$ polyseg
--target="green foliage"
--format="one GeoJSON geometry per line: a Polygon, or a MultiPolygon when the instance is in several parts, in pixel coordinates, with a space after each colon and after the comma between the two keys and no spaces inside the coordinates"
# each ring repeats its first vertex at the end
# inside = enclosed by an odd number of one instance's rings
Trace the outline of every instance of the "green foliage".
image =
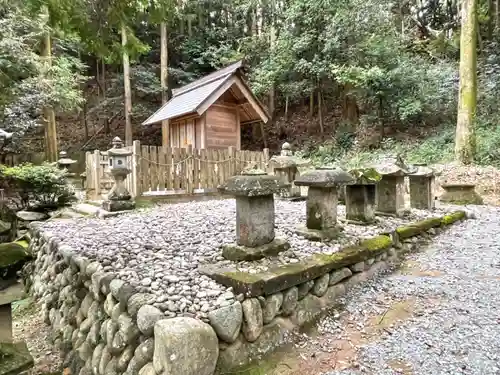
{"type": "Polygon", "coordinates": [[[0,184],[5,190],[10,200],[18,209],[33,208],[53,208],[65,205],[73,199],[74,193],[72,187],[68,184],[67,177],[67,172],[52,164],[45,163],[45,164],[36,166],[31,164],[24,164],[19,166],[13,167],[0,166],[0,184]]]}
{"type": "Polygon", "coordinates": [[[377,169],[366,167],[368,168],[356,168],[349,170],[349,173],[353,176],[359,181],[371,183],[375,183],[379,181],[380,181],[382,176],[375,170],[377,169]]]}

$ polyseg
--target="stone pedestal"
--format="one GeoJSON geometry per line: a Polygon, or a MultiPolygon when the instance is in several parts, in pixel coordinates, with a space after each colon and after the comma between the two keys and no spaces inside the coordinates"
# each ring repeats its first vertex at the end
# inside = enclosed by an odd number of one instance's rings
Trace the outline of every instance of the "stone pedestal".
{"type": "Polygon", "coordinates": [[[378,183],[376,189],[376,197],[377,213],[384,215],[397,216],[402,216],[405,212],[405,205],[404,201],[405,191],[404,177],[416,171],[416,169],[407,165],[399,154],[395,156],[389,156],[380,161],[375,167],[376,172],[382,177],[378,183]]]}
{"type": "Polygon", "coordinates": [[[308,186],[308,193],[306,205],[306,226],[297,228],[297,233],[311,240],[318,241],[331,239],[337,237],[342,228],[337,225],[338,188],[345,184],[353,181],[353,178],[346,172],[339,169],[330,170],[324,169],[320,169],[306,173],[295,181],[296,186],[308,186]]]}
{"type": "Polygon", "coordinates": [[[365,223],[372,223],[375,219],[376,191],[376,184],[354,184],[346,186],[345,200],[346,206],[346,220],[351,221],[365,223]]]}
{"type": "Polygon", "coordinates": [[[274,256],[290,247],[289,243],[283,239],[276,238],[274,229],[275,219],[274,194],[287,185],[275,176],[269,176],[261,171],[251,171],[244,175],[236,176],[229,179],[224,186],[218,187],[222,192],[236,196],[236,244],[224,245],[222,254],[225,258],[233,261],[256,260],[268,256],[274,256]]]}
{"type": "Polygon", "coordinates": [[[410,198],[410,204],[412,208],[427,210],[431,210],[435,208],[433,192],[432,188],[434,180],[434,176],[409,176],[410,198]]]}
{"type": "Polygon", "coordinates": [[[0,290],[0,343],[13,343],[12,326],[12,318],[11,303],[18,300],[22,299],[24,295],[24,289],[21,283],[15,282],[15,279],[12,284],[4,289],[0,290]]]}
{"type": "Polygon", "coordinates": [[[383,214],[387,214],[399,216],[403,215],[405,211],[404,196],[405,189],[404,184],[404,176],[383,176],[381,180],[378,183],[376,189],[376,199],[377,211],[383,214]]]}
{"type": "Polygon", "coordinates": [[[297,200],[301,199],[301,195],[300,188],[296,186],[293,182],[298,175],[298,165],[303,163],[303,161],[293,156],[290,144],[286,142],[282,145],[282,149],[280,155],[272,157],[269,162],[270,165],[273,169],[274,175],[281,179],[284,183],[288,185],[288,188],[282,189],[278,194],[279,197],[284,199],[297,200]]]}
{"type": "Polygon", "coordinates": [[[456,204],[458,205],[475,204],[479,205],[483,204],[483,200],[481,196],[475,191],[475,184],[445,184],[441,186],[445,191],[440,198],[440,201],[447,203],[456,204]]]}

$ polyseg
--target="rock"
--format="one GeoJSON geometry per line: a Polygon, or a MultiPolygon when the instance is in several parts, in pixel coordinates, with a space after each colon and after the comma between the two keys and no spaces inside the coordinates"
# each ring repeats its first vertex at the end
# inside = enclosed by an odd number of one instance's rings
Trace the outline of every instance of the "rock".
{"type": "Polygon", "coordinates": [[[292,314],[295,310],[297,306],[298,300],[298,289],[297,287],[293,287],[289,289],[288,289],[283,293],[282,314],[284,316],[288,316],[292,314]]]}
{"type": "Polygon", "coordinates": [[[130,316],[135,318],[140,308],[143,306],[154,302],[154,296],[150,294],[140,293],[132,295],[128,300],[127,305],[127,310],[130,316]]]}
{"type": "Polygon", "coordinates": [[[125,284],[125,282],[119,279],[115,279],[110,282],[110,290],[112,295],[118,300],[119,296],[119,291],[121,287],[125,284]]]}
{"type": "MultiPolygon", "coordinates": [[[[136,348],[134,352],[134,356],[133,360],[135,360],[134,364],[138,366],[138,371],[142,367],[147,363],[153,360],[153,357],[155,345],[153,338],[149,338],[142,343],[136,348]]],[[[130,363],[129,365],[128,367],[130,367],[130,363]]]]}
{"type": "Polygon", "coordinates": [[[154,367],[152,363],[148,363],[148,364],[142,367],[139,372],[139,375],[156,375],[156,373],[154,367]]]}
{"type": "Polygon", "coordinates": [[[0,374],[19,374],[33,367],[34,363],[33,359],[29,352],[28,348],[24,342],[20,342],[15,344],[7,343],[0,343],[0,374]]]}
{"type": "Polygon", "coordinates": [[[17,278],[16,273],[21,270],[24,265],[27,261],[31,259],[31,253],[23,246],[16,242],[12,242],[10,243],[4,243],[0,244],[0,274],[2,277],[0,280],[0,290],[7,286],[5,280],[15,279],[17,278]]]}
{"type": "Polygon", "coordinates": [[[352,276],[352,271],[348,268],[346,267],[335,271],[332,271],[330,274],[329,285],[331,286],[338,283],[346,278],[352,276]]]}
{"type": "Polygon", "coordinates": [[[117,359],[116,358],[112,358],[111,361],[108,362],[105,367],[104,374],[102,375],[117,375],[117,371],[116,367],[117,363],[117,359]]]}
{"type": "Polygon", "coordinates": [[[83,343],[77,350],[78,353],[80,358],[83,360],[81,361],[86,361],[92,357],[93,352],[92,348],[87,342],[83,342],[83,343]]]}
{"type": "Polygon", "coordinates": [[[139,329],[144,335],[149,336],[153,335],[154,326],[156,322],[164,318],[162,311],[155,307],[148,305],[144,305],[138,310],[137,319],[137,324],[139,329]]]}
{"type": "Polygon", "coordinates": [[[298,288],[298,299],[300,300],[304,298],[307,295],[314,285],[314,280],[310,280],[306,282],[299,285],[298,288]]]}
{"type": "Polygon", "coordinates": [[[274,319],[281,307],[283,302],[283,294],[279,292],[266,297],[265,306],[263,310],[263,323],[266,324],[270,323],[274,319]]]}
{"type": "Polygon", "coordinates": [[[208,313],[208,318],[212,326],[220,339],[228,343],[233,343],[239,335],[243,319],[243,310],[240,302],[236,302],[231,305],[223,307],[208,313]]]}
{"type": "Polygon", "coordinates": [[[116,368],[119,373],[125,372],[127,368],[129,363],[132,359],[134,356],[134,346],[130,345],[125,348],[125,349],[122,353],[118,358],[116,368]]]}
{"type": "Polygon", "coordinates": [[[303,299],[299,301],[296,312],[292,315],[291,320],[299,327],[305,324],[314,320],[320,315],[322,310],[324,307],[324,302],[319,298],[312,294],[309,294],[303,299]]]}
{"type": "Polygon", "coordinates": [[[154,368],[157,374],[202,375],[213,375],[216,365],[219,352],[219,348],[217,336],[211,326],[196,319],[182,317],[182,318],[165,319],[157,322],[154,329],[155,345],[153,361],[154,368]]]}
{"type": "Polygon", "coordinates": [[[91,363],[92,371],[94,375],[99,375],[99,365],[105,345],[101,343],[102,344],[97,345],[93,353],[91,363]]]}
{"type": "Polygon", "coordinates": [[[243,315],[243,325],[242,330],[244,335],[249,342],[255,341],[259,336],[262,331],[263,325],[263,318],[262,309],[259,301],[255,298],[251,298],[243,301],[242,305],[243,315]]]}
{"type": "Polygon", "coordinates": [[[359,262],[355,264],[350,266],[351,271],[355,273],[363,272],[365,269],[365,262],[359,262]]]}
{"type": "Polygon", "coordinates": [[[23,221],[30,221],[28,222],[35,221],[42,221],[48,219],[49,217],[50,216],[45,213],[29,211],[18,211],[16,214],[17,218],[23,221]]]}
{"type": "Polygon", "coordinates": [[[329,284],[329,275],[328,273],[316,279],[313,287],[311,293],[319,297],[323,296],[326,292],[329,284]]]}

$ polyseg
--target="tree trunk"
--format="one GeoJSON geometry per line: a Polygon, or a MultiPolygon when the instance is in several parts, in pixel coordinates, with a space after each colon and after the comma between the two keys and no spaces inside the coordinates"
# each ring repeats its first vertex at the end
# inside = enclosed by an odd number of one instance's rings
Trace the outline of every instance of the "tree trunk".
{"type": "MultiPolygon", "coordinates": [[[[269,113],[272,121],[274,119],[275,105],[275,83],[273,82],[272,81],[271,86],[269,92],[269,113]]],[[[273,14],[272,18],[270,30],[270,42],[271,58],[275,57],[274,56],[274,49],[276,37],[276,29],[274,20],[274,16],[273,14]]],[[[271,2],[272,6],[274,7],[274,2],[271,2]]],[[[274,8],[273,11],[274,13],[274,8]]]]}
{"type": "MultiPolygon", "coordinates": [[[[160,24],[161,30],[161,65],[160,80],[162,91],[162,104],[165,104],[168,100],[168,35],[167,24],[164,22],[160,24]]],[[[169,121],[167,120],[162,122],[162,147],[169,147],[169,121]]]]}
{"type": "Polygon", "coordinates": [[[488,0],[488,10],[487,39],[490,40],[492,39],[495,22],[495,17],[496,13],[495,11],[494,0],[488,0]]]}
{"type": "Polygon", "coordinates": [[[85,141],[86,143],[89,139],[89,131],[87,117],[87,100],[85,100],[83,104],[83,109],[82,107],[80,122],[81,122],[81,126],[84,128],[85,132],[85,141]]]}
{"type": "Polygon", "coordinates": [[[500,28],[500,0],[495,0],[495,32],[498,33],[500,28]]]}
{"type": "Polygon", "coordinates": [[[318,103],[318,112],[320,131],[322,135],[324,132],[323,118],[322,107],[322,95],[321,90],[322,89],[318,88],[318,99],[317,97],[318,103]]]}
{"type": "Polygon", "coordinates": [[[131,100],[130,72],[129,56],[127,49],[127,30],[124,24],[121,28],[121,33],[123,52],[123,72],[124,88],[125,110],[125,144],[131,147],[133,139],[131,119],[130,117],[132,105],[131,100]]]}
{"type": "Polygon", "coordinates": [[[458,162],[465,164],[471,164],[474,160],[476,145],[474,126],[476,108],[477,92],[477,50],[476,46],[477,40],[477,0],[462,0],[462,13],[461,17],[462,21],[460,51],[460,86],[458,107],[457,122],[455,145],[455,157],[458,162]]]}
{"type": "Polygon", "coordinates": [[[314,92],[313,90],[310,94],[309,107],[310,117],[313,118],[314,114],[314,92]]]}
{"type": "Polygon", "coordinates": [[[289,97],[287,94],[285,97],[285,110],[284,117],[287,122],[288,119],[288,111],[289,101],[289,97]]]}
{"type": "MultiPolygon", "coordinates": [[[[57,139],[57,126],[56,126],[54,109],[50,106],[43,107],[43,114],[45,133],[45,157],[50,162],[54,162],[58,160],[57,139]]],[[[51,52],[52,48],[50,31],[44,34],[42,56],[45,63],[46,70],[45,74],[48,75],[52,62],[52,57],[51,52]]]]}

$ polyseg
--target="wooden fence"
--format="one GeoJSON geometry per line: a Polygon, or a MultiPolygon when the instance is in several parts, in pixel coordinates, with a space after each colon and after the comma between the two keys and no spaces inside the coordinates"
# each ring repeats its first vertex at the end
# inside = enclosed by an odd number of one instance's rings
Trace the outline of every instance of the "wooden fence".
{"type": "MultiPolygon", "coordinates": [[[[190,145],[186,148],[176,148],[141,145],[139,141],[134,141],[132,148],[133,154],[127,162],[131,172],[126,180],[127,187],[134,197],[143,196],[204,193],[216,191],[217,186],[225,182],[228,178],[241,172],[244,168],[255,165],[266,170],[270,152],[266,149],[260,152],[248,151],[238,151],[231,147],[227,149],[193,149],[190,145]]],[[[113,179],[110,174],[108,153],[97,150],[86,154],[86,183],[87,195],[92,199],[99,199],[110,190],[113,184],[113,179]]]]}

